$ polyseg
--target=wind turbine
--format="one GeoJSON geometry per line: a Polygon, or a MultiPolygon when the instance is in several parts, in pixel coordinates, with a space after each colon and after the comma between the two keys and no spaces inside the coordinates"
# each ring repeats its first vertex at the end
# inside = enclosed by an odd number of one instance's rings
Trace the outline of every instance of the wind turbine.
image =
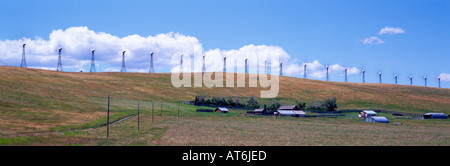
{"type": "Polygon", "coordinates": [[[203,55],[203,63],[202,70],[202,74],[204,74],[205,70],[206,72],[205,59],[205,55],[203,55]]]}
{"type": "Polygon", "coordinates": [[[362,70],[362,82],[365,83],[365,70],[362,70]]]}
{"type": "Polygon", "coordinates": [[[412,74],[409,78],[410,80],[410,84],[412,87],[413,78],[412,74]]]}
{"type": "Polygon", "coordinates": [[[380,85],[382,83],[382,79],[381,75],[382,77],[382,72],[380,72],[378,73],[379,77],[379,81],[380,85]]]}
{"type": "Polygon", "coordinates": [[[27,65],[25,55],[25,48],[26,44],[23,44],[22,55],[21,67],[27,68],[27,65]]]}
{"type": "Polygon", "coordinates": [[[58,51],[59,52],[58,57],[58,62],[56,71],[63,71],[61,59],[61,54],[62,48],[59,48],[58,51]]]}
{"type": "Polygon", "coordinates": [[[305,80],[307,77],[306,71],[307,67],[307,64],[305,62],[304,67],[304,76],[305,80]]]}
{"type": "Polygon", "coordinates": [[[91,52],[91,63],[90,72],[96,72],[96,69],[94,59],[94,55],[95,49],[92,49],[91,52]]]}
{"type": "Polygon", "coordinates": [[[180,54],[180,73],[183,73],[183,54],[180,54]]]}
{"type": "Polygon", "coordinates": [[[154,73],[153,58],[153,52],[150,52],[150,66],[149,73],[154,73]]]}
{"type": "Polygon", "coordinates": [[[127,51],[123,51],[122,54],[122,63],[121,72],[126,72],[125,59],[125,52],[127,51]]]}
{"type": "Polygon", "coordinates": [[[425,87],[427,87],[427,77],[425,75],[424,79],[425,83],[425,87]]]}
{"type": "Polygon", "coordinates": [[[327,64],[326,69],[326,81],[329,81],[329,67],[327,64]]]}
{"type": "Polygon", "coordinates": [[[440,83],[441,77],[438,76],[438,87],[441,88],[441,81],[440,83]]]}
{"type": "Polygon", "coordinates": [[[223,60],[224,61],[223,64],[223,73],[226,73],[226,55],[223,60]]]}
{"type": "Polygon", "coordinates": [[[395,80],[395,84],[399,83],[398,82],[398,75],[396,75],[398,74],[394,75],[395,80]]]}
{"type": "Polygon", "coordinates": [[[283,64],[281,61],[280,66],[280,74],[278,75],[283,76],[282,70],[283,64]]]}

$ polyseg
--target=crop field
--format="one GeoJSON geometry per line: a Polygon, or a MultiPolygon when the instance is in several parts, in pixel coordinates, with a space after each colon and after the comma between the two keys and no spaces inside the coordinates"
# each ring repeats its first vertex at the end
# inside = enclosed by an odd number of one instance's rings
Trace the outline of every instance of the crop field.
{"type": "MultiPolygon", "coordinates": [[[[450,145],[450,120],[424,120],[406,116],[395,116],[384,112],[378,115],[388,117],[390,124],[367,123],[358,118],[356,113],[341,113],[346,116],[328,117],[314,117],[302,118],[244,115],[249,110],[231,109],[229,114],[210,112],[196,112],[196,109],[212,108],[180,104],[177,100],[192,101],[196,95],[243,97],[259,96],[260,88],[174,88],[170,82],[170,74],[122,73],[70,73],[2,66],[0,76],[0,145],[24,145],[35,146],[50,145],[87,146],[110,145],[114,146],[137,145],[163,146],[172,145],[241,145],[268,146],[279,145],[283,146],[336,145],[401,145],[414,146],[419,145],[446,146],[450,145]],[[124,120],[110,125],[109,139],[106,136],[107,96],[111,95],[110,108],[110,123],[129,117],[124,120]],[[138,131],[137,104],[140,104],[139,125],[138,131]]],[[[338,98],[338,109],[380,109],[408,113],[422,114],[426,112],[440,112],[450,115],[450,89],[384,84],[367,84],[328,82],[287,77],[281,77],[280,82],[280,93],[276,100],[286,105],[293,105],[298,98],[304,101],[322,100],[330,96],[338,98]]],[[[272,99],[256,99],[262,103],[270,103],[272,99]]]]}

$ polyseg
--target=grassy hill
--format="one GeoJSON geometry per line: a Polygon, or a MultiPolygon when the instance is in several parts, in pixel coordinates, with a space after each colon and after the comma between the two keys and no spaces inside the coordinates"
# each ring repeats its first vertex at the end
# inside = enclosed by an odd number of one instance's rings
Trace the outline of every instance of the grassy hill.
{"type": "MultiPolygon", "coordinates": [[[[0,136],[7,137],[9,133],[17,133],[33,131],[50,131],[59,128],[92,124],[97,123],[105,118],[107,95],[111,95],[112,101],[111,109],[113,117],[117,118],[134,113],[137,103],[144,103],[142,109],[151,109],[150,101],[162,102],[174,112],[177,108],[176,100],[193,100],[196,95],[203,94],[210,96],[230,96],[247,97],[254,96],[259,97],[262,88],[205,88],[176,88],[171,85],[170,73],[117,73],[113,72],[95,73],[61,72],[13,67],[0,66],[0,136]]],[[[340,109],[381,109],[401,112],[422,114],[426,112],[442,112],[450,115],[450,89],[415,86],[385,84],[329,82],[289,77],[280,77],[280,92],[276,100],[284,104],[294,104],[297,99],[304,101],[322,100],[330,96],[336,97],[340,109]]],[[[256,98],[263,103],[270,103],[272,99],[264,99],[256,98]]]]}

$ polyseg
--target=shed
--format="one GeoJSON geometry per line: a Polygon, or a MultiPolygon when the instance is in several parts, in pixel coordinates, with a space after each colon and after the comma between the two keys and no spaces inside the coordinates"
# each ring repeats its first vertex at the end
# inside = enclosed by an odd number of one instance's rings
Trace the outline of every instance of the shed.
{"type": "Polygon", "coordinates": [[[263,108],[259,109],[255,109],[253,112],[254,114],[261,115],[265,115],[266,114],[266,110],[263,108]]]}
{"type": "Polygon", "coordinates": [[[229,111],[227,108],[223,107],[217,107],[215,111],[216,112],[224,113],[228,113],[229,111]]]}
{"type": "Polygon", "coordinates": [[[389,123],[389,121],[386,117],[378,116],[372,116],[364,118],[364,120],[362,121],[367,122],[372,122],[385,123],[389,123]]]}
{"type": "Polygon", "coordinates": [[[423,119],[447,119],[446,115],[443,113],[426,113],[423,115],[423,119]]]}
{"type": "Polygon", "coordinates": [[[358,117],[363,118],[374,116],[377,116],[377,113],[375,111],[371,110],[363,110],[359,113],[358,117]]]}

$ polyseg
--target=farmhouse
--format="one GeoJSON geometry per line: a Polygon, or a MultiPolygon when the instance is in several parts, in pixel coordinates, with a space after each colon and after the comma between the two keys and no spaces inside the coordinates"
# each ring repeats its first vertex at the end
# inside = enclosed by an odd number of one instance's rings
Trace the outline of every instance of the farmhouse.
{"type": "Polygon", "coordinates": [[[275,115],[284,116],[288,116],[301,117],[305,117],[306,115],[306,113],[298,108],[297,106],[293,105],[291,106],[280,106],[276,112],[274,112],[275,115]]]}
{"type": "Polygon", "coordinates": [[[358,117],[363,118],[374,116],[377,116],[377,113],[375,111],[371,110],[363,110],[359,113],[358,117]]]}
{"type": "Polygon", "coordinates": [[[364,118],[364,120],[362,121],[367,122],[372,122],[385,123],[389,123],[388,119],[386,117],[376,116],[371,116],[364,118]]]}
{"type": "Polygon", "coordinates": [[[423,115],[423,119],[447,119],[446,115],[443,113],[426,113],[423,115]]]}
{"type": "Polygon", "coordinates": [[[224,113],[228,113],[229,111],[227,108],[223,107],[217,107],[215,111],[216,112],[224,113]]]}

